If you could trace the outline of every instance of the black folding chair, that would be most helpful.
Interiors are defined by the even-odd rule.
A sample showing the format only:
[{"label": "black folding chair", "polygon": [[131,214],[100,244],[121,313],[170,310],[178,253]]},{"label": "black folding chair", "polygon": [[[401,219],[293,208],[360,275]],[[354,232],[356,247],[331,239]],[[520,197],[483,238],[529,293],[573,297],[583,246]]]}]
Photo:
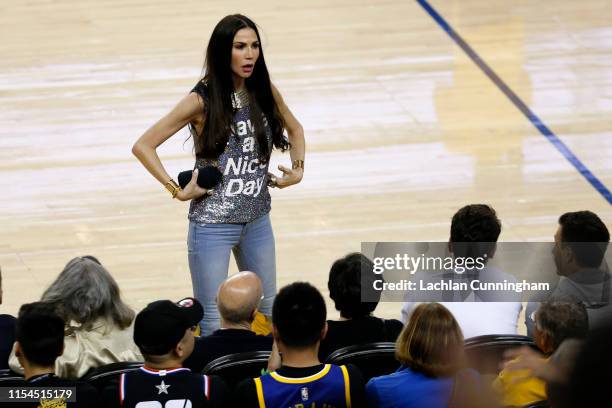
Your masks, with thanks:
[{"label": "black folding chair", "polygon": [[9,385],[22,383],[25,381],[23,376],[14,372],[9,369],[1,369],[0,372],[0,386],[9,386]]},{"label": "black folding chair", "polygon": [[520,335],[485,335],[470,338],[465,340],[465,350],[468,362],[468,366],[483,374],[497,375],[500,370],[500,365],[504,360],[503,356],[505,351],[518,347],[527,346],[536,349],[538,348],[532,338]]},{"label": "black folding chair", "polygon": [[251,352],[236,353],[220,357],[208,363],[203,369],[203,373],[210,375],[216,375],[220,377],[227,383],[230,388],[235,386],[236,384],[245,379],[259,377],[263,369],[267,368],[268,361],[271,351],[255,351]]},{"label": "black folding chair", "polygon": [[394,372],[400,367],[400,363],[395,359],[395,343],[389,342],[377,342],[348,346],[337,350],[331,353],[326,360],[326,363],[341,365],[352,364],[358,367],[363,375],[366,382],[373,377],[390,374]]},{"label": "black folding chair", "polygon": [[117,362],[95,368],[89,371],[81,380],[87,382],[95,387],[101,393],[104,389],[104,388],[114,382],[118,382],[120,375],[123,373],[134,371],[143,366],[143,362]]}]

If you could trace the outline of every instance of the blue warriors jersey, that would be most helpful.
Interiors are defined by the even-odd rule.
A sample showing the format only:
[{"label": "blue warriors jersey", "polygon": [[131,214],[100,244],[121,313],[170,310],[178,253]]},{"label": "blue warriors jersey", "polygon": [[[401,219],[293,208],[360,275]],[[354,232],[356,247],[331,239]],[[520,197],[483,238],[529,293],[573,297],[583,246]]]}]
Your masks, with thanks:
[{"label": "blue warriors jersey", "polygon": [[254,379],[260,408],[351,408],[350,393],[350,386],[348,372],[346,367],[327,364],[319,373],[307,377],[297,378],[284,377],[274,372],[270,373],[261,377]]}]

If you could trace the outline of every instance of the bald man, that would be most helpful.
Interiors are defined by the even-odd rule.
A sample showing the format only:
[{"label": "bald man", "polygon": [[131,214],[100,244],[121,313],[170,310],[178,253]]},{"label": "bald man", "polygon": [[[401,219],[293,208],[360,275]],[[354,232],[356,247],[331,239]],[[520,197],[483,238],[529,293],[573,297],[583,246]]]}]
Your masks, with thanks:
[{"label": "bald man", "polygon": [[219,285],[216,299],[220,317],[221,328],[215,331],[211,335],[197,338],[192,355],[184,362],[183,366],[189,368],[195,372],[200,372],[210,362],[217,358],[230,354],[254,351],[271,351],[273,340],[271,336],[259,336],[250,329],[263,295],[262,283],[254,272],[244,271],[231,276]]}]

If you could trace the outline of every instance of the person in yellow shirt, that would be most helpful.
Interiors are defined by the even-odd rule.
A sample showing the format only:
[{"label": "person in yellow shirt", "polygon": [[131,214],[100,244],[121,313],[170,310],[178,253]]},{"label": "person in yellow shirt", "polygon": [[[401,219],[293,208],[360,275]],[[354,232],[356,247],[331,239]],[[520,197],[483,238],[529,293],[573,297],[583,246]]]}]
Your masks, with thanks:
[{"label": "person in yellow shirt", "polygon": [[[582,338],[586,336],[588,329],[588,321],[587,312],[584,304],[567,299],[553,299],[541,304],[535,315],[535,328],[534,335],[537,346],[544,355],[549,356],[555,351],[564,340],[571,338]],[[546,383],[533,375],[529,369],[511,371],[507,369],[503,369],[493,383],[494,388],[500,393],[503,406],[523,406],[530,403],[547,399]]]}]

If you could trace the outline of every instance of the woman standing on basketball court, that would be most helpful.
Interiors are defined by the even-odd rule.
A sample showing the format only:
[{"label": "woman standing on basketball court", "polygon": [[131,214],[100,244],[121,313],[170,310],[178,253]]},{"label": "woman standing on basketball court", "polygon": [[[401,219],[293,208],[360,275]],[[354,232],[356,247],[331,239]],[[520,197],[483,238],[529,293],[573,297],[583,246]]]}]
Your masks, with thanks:
[{"label": "woman standing on basketball court", "polygon": [[[207,48],[204,77],[176,107],[145,132],[134,145],[132,151],[152,175],[176,198],[182,201],[192,200],[189,211],[188,255],[194,295],[204,306],[203,334],[209,334],[220,326],[215,300],[217,287],[228,275],[230,253],[233,250],[239,270],[250,270],[260,275],[265,293],[259,309],[265,314],[270,315],[276,290],[275,245],[269,215],[271,204],[268,186],[283,188],[300,182],[303,176],[305,147],[303,128],[287,107],[277,89],[272,85],[265,62],[257,27],[248,17],[237,14],[224,17],[214,29]],[[196,161],[191,180],[182,190],[165,170],[155,149],[187,124],[194,139]],[[289,148],[293,168],[279,167],[283,174],[278,178],[267,171],[271,153],[274,148],[284,151]],[[210,191],[197,185],[198,168],[214,165],[222,174],[221,181]],[[288,140],[282,135],[286,128]]]}]

